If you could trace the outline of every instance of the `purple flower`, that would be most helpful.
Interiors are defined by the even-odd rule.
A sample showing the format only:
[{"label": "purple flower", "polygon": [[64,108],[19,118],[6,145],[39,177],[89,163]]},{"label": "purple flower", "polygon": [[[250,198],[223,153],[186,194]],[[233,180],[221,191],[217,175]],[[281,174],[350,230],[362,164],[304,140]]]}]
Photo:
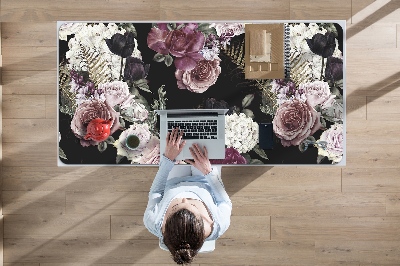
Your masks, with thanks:
[{"label": "purple flower", "polygon": [[150,65],[148,64],[144,64],[144,62],[138,58],[133,57],[129,56],[126,60],[124,71],[124,76],[125,80],[135,81],[137,80],[144,79],[147,75],[149,71]]},{"label": "purple flower", "polygon": [[111,38],[112,39],[105,39],[107,45],[111,52],[124,58],[125,58],[131,55],[135,47],[134,38],[134,34],[131,32],[127,32],[123,35],[119,33],[115,33]]},{"label": "purple flower", "polygon": [[312,38],[313,39],[306,39],[307,43],[309,47],[312,52],[325,58],[332,56],[336,46],[334,33],[330,32],[326,32],[325,35],[324,35],[320,33],[316,33]]},{"label": "purple flower", "polygon": [[209,98],[205,101],[204,108],[205,109],[229,109],[228,103],[223,100],[219,101],[214,98]]},{"label": "purple flower", "polygon": [[335,81],[343,79],[343,60],[339,58],[333,57],[328,57],[327,59],[325,71],[325,76],[328,80],[332,80]]},{"label": "purple flower", "polygon": [[197,62],[204,57],[198,52],[204,47],[205,39],[203,33],[196,31],[194,24],[190,24],[178,30],[168,31],[153,27],[150,31],[147,38],[148,47],[157,52],[165,55],[170,54],[176,57],[174,61],[175,67],[180,70],[189,71],[196,67]]},{"label": "purple flower", "polygon": [[212,159],[210,160],[211,164],[247,164],[247,162],[246,160],[235,148],[231,147],[225,149],[225,159]]}]

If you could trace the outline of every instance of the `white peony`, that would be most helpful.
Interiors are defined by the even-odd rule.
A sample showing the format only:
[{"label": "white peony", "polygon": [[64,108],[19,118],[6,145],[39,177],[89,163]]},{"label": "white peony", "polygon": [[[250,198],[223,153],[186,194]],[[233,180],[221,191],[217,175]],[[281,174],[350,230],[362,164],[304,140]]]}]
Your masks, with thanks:
[{"label": "white peony", "polygon": [[235,148],[239,153],[245,153],[251,150],[258,142],[258,136],[259,128],[257,123],[252,120],[252,118],[246,116],[245,114],[241,113],[238,115],[235,113],[231,115],[226,115],[225,126],[225,143],[228,148],[231,147]]}]

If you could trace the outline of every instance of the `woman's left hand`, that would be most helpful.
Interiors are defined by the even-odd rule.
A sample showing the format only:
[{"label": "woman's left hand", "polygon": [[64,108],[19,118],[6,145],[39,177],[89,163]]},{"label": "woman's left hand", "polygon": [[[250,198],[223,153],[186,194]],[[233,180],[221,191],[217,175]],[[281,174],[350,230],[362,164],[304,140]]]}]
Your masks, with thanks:
[{"label": "woman's left hand", "polygon": [[166,146],[164,155],[173,162],[175,159],[179,154],[182,150],[187,141],[183,140],[182,142],[183,131],[180,131],[180,134],[178,128],[173,128],[172,132],[168,132],[166,139]]}]

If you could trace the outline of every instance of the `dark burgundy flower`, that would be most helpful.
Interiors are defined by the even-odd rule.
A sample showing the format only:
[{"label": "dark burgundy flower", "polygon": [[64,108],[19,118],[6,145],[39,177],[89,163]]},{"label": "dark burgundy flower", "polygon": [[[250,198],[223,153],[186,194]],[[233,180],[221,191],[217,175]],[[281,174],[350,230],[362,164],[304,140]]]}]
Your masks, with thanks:
[{"label": "dark burgundy flower", "polygon": [[144,79],[147,75],[149,71],[150,65],[148,64],[144,64],[144,62],[138,58],[133,57],[129,56],[126,60],[124,72],[124,76],[125,80],[135,81],[137,80]]},{"label": "dark burgundy flower", "polygon": [[328,57],[327,59],[325,71],[325,76],[328,80],[332,80],[335,81],[343,79],[343,60],[339,58],[333,57]]},{"label": "dark burgundy flower", "polygon": [[105,39],[107,45],[111,52],[124,58],[125,58],[131,55],[135,47],[134,38],[134,34],[131,32],[127,32],[123,35],[119,33],[115,33],[111,38],[112,39]]},{"label": "dark burgundy flower", "polygon": [[231,147],[225,149],[225,159],[212,159],[210,160],[211,164],[247,164],[247,162],[246,160],[235,148]]},{"label": "dark burgundy flower", "polygon": [[223,100],[221,100],[219,101],[214,98],[207,98],[209,99],[205,100],[204,109],[229,109],[229,107],[228,103]]},{"label": "dark burgundy flower", "polygon": [[336,46],[334,33],[330,32],[326,32],[325,35],[318,33],[313,36],[312,39],[306,39],[307,43],[309,47],[312,52],[325,58],[332,56]]}]

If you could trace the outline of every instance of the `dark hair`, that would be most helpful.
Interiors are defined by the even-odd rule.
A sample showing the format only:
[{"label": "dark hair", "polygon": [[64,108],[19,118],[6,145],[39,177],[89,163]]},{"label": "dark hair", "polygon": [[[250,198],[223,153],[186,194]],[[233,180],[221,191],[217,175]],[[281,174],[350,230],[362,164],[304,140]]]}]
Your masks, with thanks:
[{"label": "dark hair", "polygon": [[202,219],[197,217],[187,209],[183,208],[174,213],[166,219],[165,230],[163,233],[164,242],[170,251],[174,261],[178,264],[184,264],[191,263],[204,243],[205,239],[204,223]]}]

